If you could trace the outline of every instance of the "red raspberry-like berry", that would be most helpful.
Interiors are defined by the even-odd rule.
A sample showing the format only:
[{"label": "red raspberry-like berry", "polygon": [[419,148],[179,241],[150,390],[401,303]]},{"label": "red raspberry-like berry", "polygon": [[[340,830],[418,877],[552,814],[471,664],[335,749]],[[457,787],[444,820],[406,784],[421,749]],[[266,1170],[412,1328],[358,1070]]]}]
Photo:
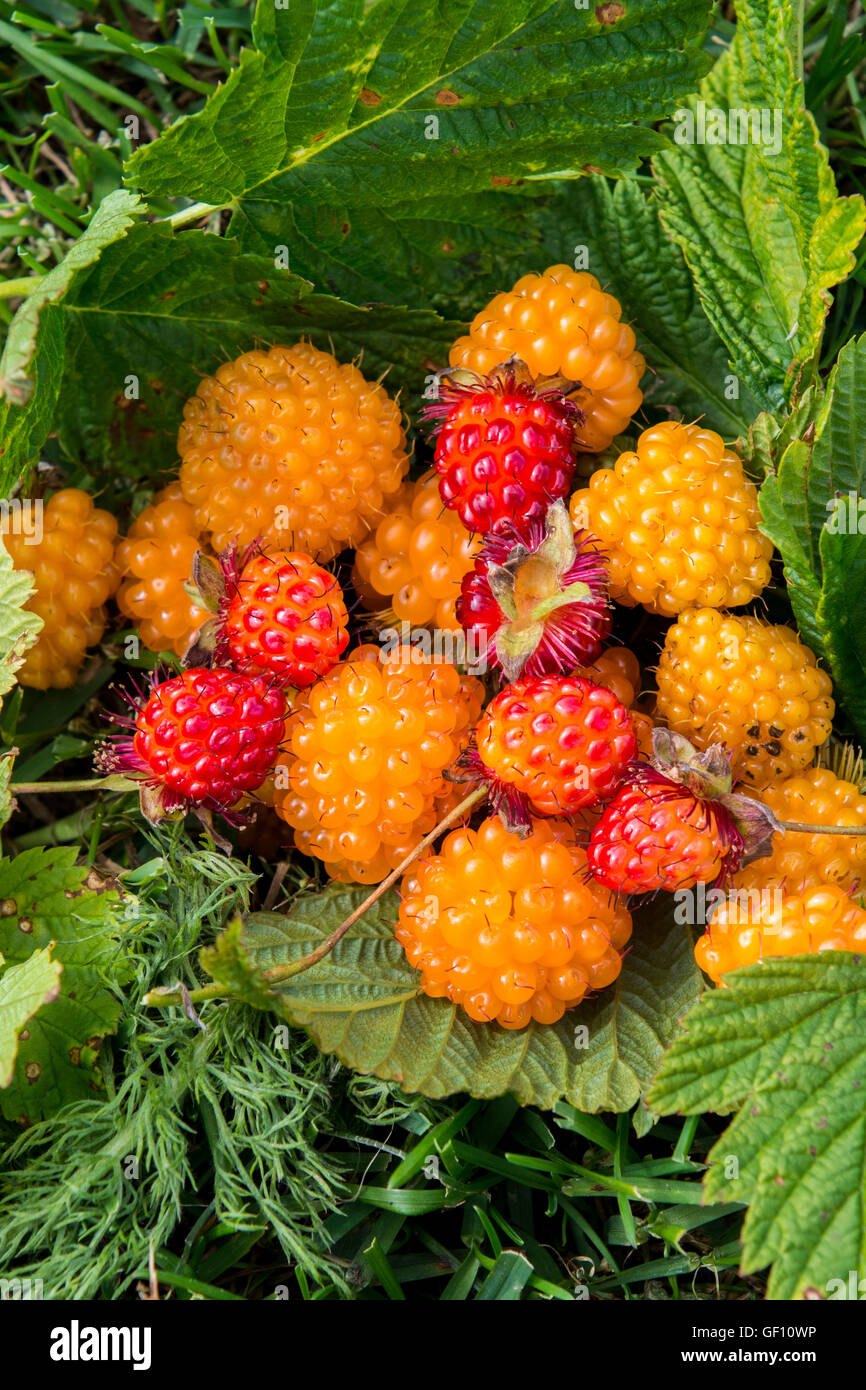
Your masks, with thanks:
[{"label": "red raspberry-like berry", "polygon": [[101,769],[139,774],[152,792],[160,814],[193,807],[225,811],[263,782],[275,762],[284,735],[287,706],[285,693],[266,677],[252,677],[228,670],[195,668],[155,684],[133,719],[123,720],[134,734],[131,740],[121,740],[113,750],[104,746],[96,758]]},{"label": "red raspberry-like berry", "polygon": [[607,597],[605,557],[595,548],[594,538],[585,533],[573,533],[565,505],[560,500],[549,508],[544,524],[532,519],[519,525],[503,522],[495,534],[488,536],[472,570],[464,577],[456,615],[490,667],[500,668],[508,679],[562,672],[596,659],[611,625]]},{"label": "red raspberry-like berry", "polygon": [[217,648],[217,660],[249,675],[271,674],[282,683],[300,688],[307,687],[334,667],[348,643],[348,615],[341,588],[333,574],[316,564],[308,555],[297,552],[256,550],[243,564],[240,575],[228,583]]},{"label": "red raspberry-like berry", "polygon": [[437,421],[435,463],[442,500],[457,513],[469,531],[487,534],[503,521],[542,520],[551,501],[566,495],[574,474],[574,428],[580,414],[575,406],[555,391],[538,393],[529,379],[523,381],[514,367],[509,366],[486,379],[471,373],[461,373],[468,381],[444,381],[439,387],[439,400],[424,411],[425,417]]},{"label": "red raspberry-like berry", "polygon": [[622,952],[631,934],[631,917],[621,903],[586,879],[586,860],[570,826],[559,820],[536,821],[525,838],[509,832],[495,816],[476,829],[449,833],[438,853],[425,856],[404,875],[397,936],[411,965],[421,972],[421,989],[429,996],[450,998],[476,1023],[498,1023],[510,1031],[535,1023],[553,1024],[589,992],[607,987],[620,975]]},{"label": "red raspberry-like berry", "polygon": [[671,891],[717,880],[724,869],[726,858],[736,846],[736,834],[729,820],[712,802],[705,802],[670,780],[659,777],[625,786],[610,802],[591,832],[587,855],[589,866],[596,880],[616,893],[635,894],[661,889]]},{"label": "red raspberry-like berry", "polygon": [[521,679],[506,687],[487,707],[477,729],[477,755],[482,775],[489,781],[491,798],[517,821],[529,822],[528,810],[546,816],[562,815],[599,804],[614,794],[624,771],[637,755],[637,741],[629,713],[611,691],[574,675]]}]

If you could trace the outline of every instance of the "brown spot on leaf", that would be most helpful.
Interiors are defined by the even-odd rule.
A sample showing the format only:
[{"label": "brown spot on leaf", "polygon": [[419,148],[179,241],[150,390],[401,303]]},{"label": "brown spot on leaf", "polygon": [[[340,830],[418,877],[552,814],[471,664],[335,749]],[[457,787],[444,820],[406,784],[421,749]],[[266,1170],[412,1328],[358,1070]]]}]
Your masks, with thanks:
[{"label": "brown spot on leaf", "polygon": [[101,1046],[103,1040],[101,1036],[94,1036],[86,1040],[85,1045],[93,1051],[98,1052]]},{"label": "brown spot on leaf", "polygon": [[445,253],[450,253],[454,248],[453,243],[447,242],[442,244],[442,251]]},{"label": "brown spot on leaf", "polygon": [[625,13],[625,6],[617,0],[608,0],[608,3],[601,4],[596,7],[595,12],[598,22],[604,25],[614,25]]},{"label": "brown spot on leaf", "polygon": [[32,934],[33,928],[33,924],[31,920],[26,918],[20,918],[18,922],[18,929],[23,933],[27,935]]},{"label": "brown spot on leaf", "polygon": [[781,1175],[777,1175],[774,1180],[778,1186],[784,1186],[784,1179]]},{"label": "brown spot on leaf", "polygon": [[494,175],[491,180],[493,187],[504,186],[510,186],[513,182],[512,178],[505,176],[500,176]]},{"label": "brown spot on leaf", "polygon": [[362,104],[366,106],[377,106],[382,102],[382,96],[369,88],[363,87],[359,94],[359,99]]},{"label": "brown spot on leaf", "polygon": [[328,136],[329,132],[327,130],[323,132],[314,136],[311,143],[317,143],[323,140]]},{"label": "brown spot on leaf", "polygon": [[24,1042],[30,1040],[30,1034],[29,1029],[23,1029],[18,1033],[18,1038],[20,1042]]},{"label": "brown spot on leaf", "polygon": [[70,1061],[73,1066],[80,1066],[80,1058],[81,1050],[79,1046],[74,1046],[68,1050],[68,1054]]},{"label": "brown spot on leaf", "polygon": [[454,106],[458,104],[461,99],[459,95],[452,90],[447,88],[442,88],[436,93],[435,100],[436,104],[442,106]]},{"label": "brown spot on leaf", "polygon": [[602,170],[598,167],[590,164],[586,164],[582,166],[584,172],[588,174],[601,174]]},{"label": "brown spot on leaf", "polygon": [[263,293],[269,292],[269,282],[265,280],[260,280],[258,283],[258,289]]},{"label": "brown spot on leaf", "polygon": [[11,898],[0,900],[0,916],[6,917],[16,915],[18,910],[16,900]]},{"label": "brown spot on leaf", "polygon": [[350,231],[350,223],[346,222],[341,225],[340,231],[343,236],[347,235]]},{"label": "brown spot on leaf", "polygon": [[161,300],[167,300],[176,296],[176,292],[172,291],[168,291],[163,294],[160,297]]},{"label": "brown spot on leaf", "polygon": [[36,1062],[30,1062],[24,1067],[25,1076],[29,1085],[35,1084],[41,1075],[41,1066]]}]

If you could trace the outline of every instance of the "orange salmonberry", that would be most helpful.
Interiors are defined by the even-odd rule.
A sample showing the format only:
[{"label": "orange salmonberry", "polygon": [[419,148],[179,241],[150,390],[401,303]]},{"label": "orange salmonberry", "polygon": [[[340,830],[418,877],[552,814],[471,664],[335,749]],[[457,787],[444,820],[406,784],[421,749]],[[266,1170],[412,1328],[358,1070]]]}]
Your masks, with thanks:
[{"label": "orange salmonberry", "polygon": [[813,886],[797,896],[783,896],[781,889],[730,893],[713,913],[706,931],[696,944],[695,954],[698,965],[718,984],[724,984],[724,977],[729,971],[770,958],[830,951],[863,952],[866,948],[866,911],[837,885]]},{"label": "orange salmonberry", "polygon": [[436,476],[430,472],[417,482],[404,483],[387,505],[386,513],[372,534],[359,545],[356,552],[353,579],[363,606],[372,611],[390,608],[396,620],[415,626],[430,626],[445,631],[460,631],[455,609],[464,575],[471,570],[482,539],[471,536],[454,513],[443,508]]},{"label": "orange salmonberry", "polygon": [[3,542],[16,570],[32,572],[36,590],[25,606],[41,618],[43,625],[36,643],[27,653],[16,677],[20,684],[38,689],[61,688],[73,685],[89,648],[99,643],[107,624],[103,606],[116,589],[118,576],[113,554],[118,523],[108,512],[95,507],[91,496],[80,489],[69,488],[57,492],[45,503],[30,503],[40,509],[41,529],[26,535],[14,525],[11,512],[2,523]]},{"label": "orange salmonberry", "polygon": [[594,275],[557,264],[538,274],[528,274],[519,279],[510,292],[499,294],[474,317],[468,335],[457,339],[450,352],[450,364],[485,375],[514,356],[522,360],[536,378],[561,376],[580,386],[570,395],[585,417],[574,433],[577,446],[588,451],[602,451],[623,431],[642,402],[640,382],[646,364],[636,347],[635,333],[621,321],[622,308],[613,296],[604,292]]},{"label": "orange salmonberry", "polygon": [[508,1029],[519,1029],[530,1023],[553,1024],[590,992],[610,985],[620,974],[623,950],[631,934],[631,916],[619,901],[586,879],[586,858],[567,822],[553,820],[537,821],[523,838],[507,830],[498,817],[491,817],[476,830],[453,830],[435,854],[429,853],[405,874],[396,936],[410,963],[421,972],[421,989],[429,996],[450,998],[476,1023],[497,1023]]},{"label": "orange salmonberry", "polygon": [[359,544],[382,515],[385,499],[396,492],[409,465],[399,407],[378,383],[368,382],[355,365],[339,363],[331,354],[304,343],[248,352],[203,380],[186,406],[178,438],[181,486],[202,533],[208,532],[217,552],[236,542],[242,548],[258,539],[276,546],[290,545],[321,561],[329,560],[345,547]]},{"label": "orange salmonberry", "polygon": [[723,742],[732,755],[735,774],[758,789],[807,767],[830,734],[835,706],[829,676],[818,667],[815,657],[789,626],[767,624],[749,615],[739,617],[706,607],[686,610],[668,630],[657,670],[659,717],[673,730],[684,735],[701,748]]},{"label": "orange salmonberry", "polygon": [[[735,876],[732,886],[750,889],[781,885],[789,895],[822,884],[833,883],[846,891],[859,890],[866,877],[866,833],[862,837],[790,831],[774,835],[772,852],[748,865]],[[780,821],[836,826],[862,826],[866,832],[866,796],[857,785],[825,767],[812,767],[767,788],[760,798]]]},{"label": "orange salmonberry", "polygon": [[756,488],[746,476],[741,459],[716,433],[698,426],[666,421],[641,433],[635,451],[622,453],[611,468],[601,468],[591,476],[588,487],[574,493],[569,504],[573,524],[594,533],[608,556],[612,598],[628,604],[640,603],[654,612],[672,616],[694,606],[735,607],[749,603],[769,582],[773,544],[761,531]]},{"label": "orange salmonberry", "polygon": [[483,687],[474,677],[461,677],[452,664],[428,659],[418,651],[400,648],[387,655],[374,645],[358,648],[300,697],[290,720],[289,754],[277,769],[275,803],[278,814],[294,828],[297,848],[323,861],[331,878],[372,884],[383,879],[463,796],[443,775],[459,754],[481,710]]},{"label": "orange salmonberry", "polygon": [[131,525],[127,538],[119,543],[115,559],[123,578],[116,598],[120,612],[135,622],[143,645],[153,652],[170,651],[183,657],[197,631],[210,615],[191,598],[184,587],[191,581],[194,555],[203,548],[192,508],[183,499],[179,484],[175,483],[158,493]]}]

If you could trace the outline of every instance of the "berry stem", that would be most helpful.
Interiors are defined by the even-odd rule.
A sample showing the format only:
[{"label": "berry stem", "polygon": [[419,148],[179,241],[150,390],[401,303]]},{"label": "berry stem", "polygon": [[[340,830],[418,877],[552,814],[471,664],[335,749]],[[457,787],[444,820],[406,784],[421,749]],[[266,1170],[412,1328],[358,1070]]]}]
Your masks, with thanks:
[{"label": "berry stem", "polygon": [[286,980],[310,968],[326,956],[346,933],[388,890],[403,874],[406,870],[439,835],[453,824],[487,795],[488,788],[484,786],[476,789],[447,814],[411,852],[367,897],[318,948],[298,960],[283,966],[278,966],[263,972],[264,978],[270,983]]},{"label": "berry stem", "polygon": [[[328,955],[343,936],[394,883],[424,850],[445,830],[483,799],[487,792],[486,786],[476,789],[446,815],[401,863],[396,869],[392,871],[319,947],[296,961],[262,972],[262,978],[271,984],[284,981],[306,971]],[[144,996],[143,1003],[148,1006],[164,1007],[201,1002],[216,998],[231,996],[231,989],[217,982],[182,993],[178,987],[158,988]]]},{"label": "berry stem", "polygon": [[832,826],[808,823],[783,821],[779,823],[783,830],[800,833],[817,834],[836,834],[850,836],[857,836],[866,835],[866,826]]},{"label": "berry stem", "polygon": [[51,782],[10,783],[9,792],[14,795],[34,794],[39,795],[89,791],[110,790],[119,792],[138,791],[141,785],[140,779],[134,779],[118,774],[112,774],[103,778],[95,779],[91,778],[75,780]]}]

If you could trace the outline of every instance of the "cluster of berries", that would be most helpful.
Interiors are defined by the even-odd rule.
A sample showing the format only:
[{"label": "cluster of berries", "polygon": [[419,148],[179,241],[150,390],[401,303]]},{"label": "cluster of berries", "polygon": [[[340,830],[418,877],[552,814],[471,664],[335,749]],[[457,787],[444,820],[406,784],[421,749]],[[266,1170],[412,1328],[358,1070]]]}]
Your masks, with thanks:
[{"label": "cluster of berries", "polygon": [[[632,929],[631,895],[720,884],[783,888],[783,904],[738,924],[729,904],[717,910],[696,954],[716,981],[736,965],[795,950],[856,949],[866,916],[850,899],[866,868],[866,838],[839,839],[835,828],[866,826],[866,798],[855,781],[813,764],[832,729],[831,682],[793,630],[727,611],[751,603],[769,582],[772,546],[760,530],[757,494],[738,455],[709,429],[670,421],[647,429],[614,459],[611,446],[640,406],[644,362],[618,304],[590,275],[557,265],[491,300],[456,344],[423,412],[434,442],[433,469],[411,482],[401,411],[382,386],[309,343],[250,352],[204,379],[183,411],[179,476],[137,517],[115,554],[95,555],[112,528],[81,494],[61,493],[48,504],[79,527],[64,543],[49,529],[34,556],[10,545],[15,563],[33,571],[44,629],[23,676],[33,684],[72,680],[88,641],[61,651],[61,593],[90,642],[102,632],[101,606],[120,581],[117,603],[148,649],[182,658],[186,669],[154,683],[135,703],[127,739],[101,751],[101,766],[135,771],[150,818],[190,808],[232,814],[249,795],[270,803],[301,852],[321,861],[334,880],[374,884],[397,872],[444,820],[458,826],[406,870],[396,934],[428,995],[448,997],[474,1021],[510,1028],[549,1023],[617,977]],[[618,604],[667,619],[654,698],[643,694],[636,655],[609,642]],[[585,485],[573,492],[579,454],[603,454]],[[465,826],[482,799],[493,811],[476,830]],[[396,622],[412,630],[411,640],[383,641]],[[366,617],[350,620],[349,581]],[[352,572],[326,568],[349,549]]]}]

